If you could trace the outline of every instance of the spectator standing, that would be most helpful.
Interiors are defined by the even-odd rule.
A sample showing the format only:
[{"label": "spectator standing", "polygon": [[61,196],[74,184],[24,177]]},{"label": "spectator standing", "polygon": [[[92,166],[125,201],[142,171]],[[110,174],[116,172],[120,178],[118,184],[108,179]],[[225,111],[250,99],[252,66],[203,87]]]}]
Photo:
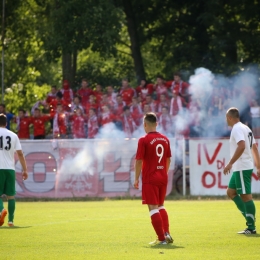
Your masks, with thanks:
[{"label": "spectator standing", "polygon": [[182,104],[182,100],[180,96],[179,96],[177,91],[174,90],[173,92],[173,96],[171,100],[170,107],[170,114],[171,116],[175,116],[181,112],[183,108]]},{"label": "spectator standing", "polygon": [[18,136],[20,140],[23,139],[30,139],[30,130],[31,118],[26,116],[26,111],[22,109],[19,109],[18,116],[17,118],[16,116],[16,122],[17,126]]},{"label": "spectator standing", "polygon": [[15,117],[14,116],[12,113],[6,112],[6,108],[5,104],[0,104],[0,114],[4,114],[5,115],[7,119],[7,123],[6,127],[9,131],[10,129],[10,124],[11,120]]},{"label": "spectator standing", "polygon": [[82,79],[81,86],[81,87],[77,92],[77,96],[78,94],[81,98],[81,102],[83,107],[87,107],[86,106],[89,100],[89,96],[94,94],[92,89],[89,87],[88,82],[86,79]]},{"label": "spectator standing", "polygon": [[54,84],[51,88],[51,91],[47,94],[46,101],[47,104],[51,104],[49,103],[56,98],[57,90],[56,84],[55,86]]},{"label": "spectator standing", "polygon": [[135,95],[136,96],[135,90],[131,87],[130,88],[129,83],[127,79],[123,79],[122,82],[122,87],[120,92],[120,96],[121,94],[123,101],[127,104],[125,105],[130,105],[132,101],[132,99]]},{"label": "spectator standing", "polygon": [[97,135],[99,127],[98,126],[98,120],[94,109],[91,108],[89,111],[88,126],[88,139],[93,139]]},{"label": "spectator standing", "polygon": [[77,108],[75,112],[71,117],[72,125],[72,131],[73,137],[74,139],[81,138],[86,138],[85,129],[85,121],[86,121],[85,117],[84,117],[81,109],[79,108]]},{"label": "spectator standing", "polygon": [[61,104],[58,104],[57,107],[57,111],[55,115],[54,114],[53,123],[53,137],[55,138],[59,138],[63,139],[66,137],[68,125],[68,114],[67,112],[63,110],[63,108]]},{"label": "spectator standing", "polygon": [[31,118],[31,121],[34,129],[33,133],[34,135],[34,139],[45,139],[45,123],[50,120],[51,117],[48,115],[41,115],[40,111],[37,107],[36,109],[35,107],[34,114]]},{"label": "spectator standing", "polygon": [[171,115],[169,113],[169,108],[166,106],[162,108],[161,115],[159,117],[158,121],[159,125],[161,128],[161,133],[169,137],[173,136],[173,121]]},{"label": "spectator standing", "polygon": [[154,86],[154,91],[156,96],[156,100],[160,100],[160,95],[163,94],[167,97],[168,100],[169,97],[168,92],[168,88],[165,84],[165,83],[164,79],[162,75],[158,75],[156,80],[156,84]]},{"label": "spectator standing", "polygon": [[133,118],[131,114],[130,109],[128,106],[125,106],[123,109],[123,114],[122,118],[123,130],[125,134],[125,137],[130,138],[132,138],[134,132],[137,128],[137,127]]},{"label": "spectator standing", "polygon": [[260,107],[257,101],[258,100],[253,99],[251,103],[250,110],[251,115],[252,119],[252,130],[254,134],[255,137],[260,137]]},{"label": "spectator standing", "polygon": [[142,102],[143,102],[148,94],[151,95],[153,94],[153,84],[148,84],[146,80],[144,79],[142,79],[139,86],[136,89],[137,96],[140,97]]},{"label": "spectator standing", "polygon": [[69,81],[67,80],[63,80],[63,88],[60,90],[63,96],[63,100],[65,105],[64,110],[69,112],[71,111],[71,107],[73,99],[73,92],[71,88],[70,89]]}]

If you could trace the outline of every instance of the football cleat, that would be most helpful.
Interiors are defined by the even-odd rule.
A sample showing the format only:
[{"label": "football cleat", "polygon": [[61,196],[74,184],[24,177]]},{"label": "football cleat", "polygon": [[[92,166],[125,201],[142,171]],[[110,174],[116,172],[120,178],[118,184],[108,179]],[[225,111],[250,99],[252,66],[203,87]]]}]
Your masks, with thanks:
[{"label": "football cleat", "polygon": [[167,245],[168,244],[166,240],[161,241],[157,239],[156,240],[149,243],[149,245]]},{"label": "football cleat", "polygon": [[8,222],[8,226],[10,227],[14,227],[14,226],[13,222]]},{"label": "football cleat", "polygon": [[256,230],[245,229],[245,230],[238,232],[238,234],[256,234]]},{"label": "football cleat", "polygon": [[173,239],[170,234],[166,232],[165,235],[165,239],[167,242],[168,243],[173,243],[174,240]]},{"label": "football cleat", "polygon": [[4,223],[5,218],[7,214],[7,210],[5,209],[3,209],[0,216],[0,225],[1,227]]}]

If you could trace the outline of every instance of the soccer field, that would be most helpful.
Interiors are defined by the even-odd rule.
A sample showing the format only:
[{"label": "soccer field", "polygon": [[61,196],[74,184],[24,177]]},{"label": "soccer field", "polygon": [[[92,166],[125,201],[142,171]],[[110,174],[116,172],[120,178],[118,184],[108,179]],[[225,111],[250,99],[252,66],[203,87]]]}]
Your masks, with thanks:
[{"label": "soccer field", "polygon": [[[114,200],[110,201],[62,202],[17,202],[15,221],[16,228],[10,228],[5,225],[0,228],[1,239],[0,248],[1,259],[114,259],[207,259],[258,259],[260,255],[260,235],[239,235],[235,232],[245,229],[245,222],[233,203],[229,201],[202,201],[166,201],[165,205],[169,214],[172,235],[175,240],[173,244],[157,246],[149,246],[149,242],[155,240],[155,234],[151,225],[147,206],[142,206],[140,200]],[[256,201],[256,208],[260,210],[260,201]]]}]

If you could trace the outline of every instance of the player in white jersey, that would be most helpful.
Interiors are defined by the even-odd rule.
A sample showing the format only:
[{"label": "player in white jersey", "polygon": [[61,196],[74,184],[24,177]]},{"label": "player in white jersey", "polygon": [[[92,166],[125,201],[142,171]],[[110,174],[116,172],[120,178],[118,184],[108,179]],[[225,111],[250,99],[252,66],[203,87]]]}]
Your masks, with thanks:
[{"label": "player in white jersey", "polygon": [[15,189],[15,160],[14,155],[16,151],[18,156],[18,157],[23,169],[22,176],[25,181],[28,177],[28,175],[26,163],[18,136],[14,133],[5,128],[7,123],[7,119],[4,114],[0,114],[0,226],[4,225],[4,220],[7,214],[7,210],[5,209],[3,204],[2,195],[6,195],[8,200],[8,226],[14,226],[13,221],[14,217],[15,205],[15,198],[14,196],[16,192]]},{"label": "player in white jersey", "polygon": [[238,108],[232,107],[226,112],[226,120],[228,125],[232,127],[230,138],[230,155],[231,159],[224,169],[224,174],[228,174],[232,170],[232,175],[228,187],[227,191],[227,195],[234,201],[237,207],[243,215],[246,220],[247,228],[243,231],[237,233],[239,234],[256,234],[255,225],[255,205],[252,198],[251,189],[251,179],[254,166],[254,161],[256,166],[258,178],[260,178],[260,159],[258,149],[251,129],[244,124],[240,122]]}]

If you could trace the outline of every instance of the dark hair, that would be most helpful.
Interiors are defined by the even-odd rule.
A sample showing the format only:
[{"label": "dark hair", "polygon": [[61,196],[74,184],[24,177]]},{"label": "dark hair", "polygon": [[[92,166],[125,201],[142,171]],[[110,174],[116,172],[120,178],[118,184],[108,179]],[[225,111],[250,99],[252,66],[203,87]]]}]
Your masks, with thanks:
[{"label": "dark hair", "polygon": [[56,85],[52,85],[51,88],[53,88],[57,89],[57,86]]},{"label": "dark hair", "polygon": [[81,103],[81,96],[77,95],[75,95],[74,98],[78,98]]},{"label": "dark hair", "polygon": [[130,107],[128,106],[124,106],[123,109],[124,113],[126,110],[130,110]]},{"label": "dark hair", "polygon": [[233,107],[232,107],[228,109],[227,114],[229,116],[233,118],[238,118],[239,120],[240,115],[239,114],[239,110],[237,108]]},{"label": "dark hair", "polygon": [[5,127],[7,123],[7,119],[5,115],[4,114],[0,114],[0,126],[4,126]]},{"label": "dark hair", "polygon": [[181,77],[181,73],[179,71],[175,71],[173,74],[174,76],[178,76]]},{"label": "dark hair", "polygon": [[23,109],[19,109],[19,113],[20,111],[23,112],[25,115],[26,111]]},{"label": "dark hair", "polygon": [[5,104],[0,104],[0,107],[1,105],[4,109],[5,108]]},{"label": "dark hair", "polygon": [[149,112],[145,114],[144,119],[145,121],[151,124],[155,124],[157,122],[157,118],[155,113],[151,112]]},{"label": "dark hair", "polygon": [[61,91],[59,91],[56,93],[56,97],[58,97],[58,98],[62,99],[63,95]]},{"label": "dark hair", "polygon": [[159,73],[156,77],[161,79],[164,80],[164,77],[161,75]]},{"label": "dark hair", "polygon": [[40,111],[40,109],[39,108],[35,108],[34,111]]}]

